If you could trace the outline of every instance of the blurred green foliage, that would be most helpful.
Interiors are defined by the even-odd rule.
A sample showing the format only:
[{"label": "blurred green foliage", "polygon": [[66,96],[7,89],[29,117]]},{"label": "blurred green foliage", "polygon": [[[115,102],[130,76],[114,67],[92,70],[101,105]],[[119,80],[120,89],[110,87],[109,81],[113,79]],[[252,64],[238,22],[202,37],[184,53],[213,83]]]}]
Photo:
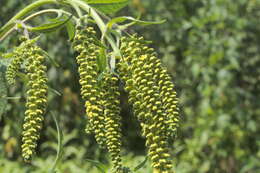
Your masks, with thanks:
[{"label": "blurred green foliage", "polygon": [[[165,0],[161,1],[153,0],[133,0],[129,7],[122,10],[118,14],[138,16],[141,12],[143,20],[158,20],[167,19],[167,23],[145,27],[134,27],[127,30],[132,34],[133,30],[153,41],[152,46],[157,50],[160,57],[172,75],[180,98],[181,122],[177,137],[174,142],[173,157],[176,173],[237,173],[255,173],[260,172],[260,70],[260,0]],[[41,36],[41,46],[61,65],[58,69],[49,62],[49,84],[52,89],[49,92],[49,110],[54,110],[63,134],[63,157],[57,169],[63,173],[98,172],[97,167],[86,159],[99,161],[106,165],[110,165],[106,152],[98,147],[93,137],[84,133],[85,124],[84,107],[79,95],[79,85],[74,53],[71,50],[67,35],[62,31]],[[19,172],[48,172],[54,162],[57,148],[57,134],[55,123],[48,112],[47,114],[37,156],[31,165],[23,163],[20,153],[21,131],[25,101],[24,94],[25,89],[19,80],[15,86],[8,86],[8,96],[22,98],[8,100],[7,111],[0,120],[0,172],[14,173]],[[140,128],[135,122],[124,97],[122,97],[124,142],[124,163],[132,169],[145,159],[145,152],[144,141],[136,129]],[[1,1],[0,12],[0,27],[4,24],[7,20],[28,3],[20,0]],[[17,44],[17,34],[14,34],[0,45],[0,52]],[[151,167],[147,164],[137,172],[151,172]]]}]

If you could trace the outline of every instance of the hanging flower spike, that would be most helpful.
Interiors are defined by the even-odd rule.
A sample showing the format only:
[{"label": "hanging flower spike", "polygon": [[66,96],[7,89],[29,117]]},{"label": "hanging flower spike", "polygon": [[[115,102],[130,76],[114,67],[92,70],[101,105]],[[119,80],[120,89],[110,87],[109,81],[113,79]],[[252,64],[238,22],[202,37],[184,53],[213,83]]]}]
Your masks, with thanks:
[{"label": "hanging flower spike", "polygon": [[114,75],[110,72],[105,72],[103,76],[103,87],[102,85],[103,91],[103,96],[102,94],[104,101],[104,110],[106,135],[106,140],[107,148],[111,156],[112,161],[113,165],[113,172],[116,173],[121,173],[123,169],[121,161],[121,157],[120,153],[121,149],[122,142],[121,144],[122,138],[121,131],[120,100],[120,95],[118,83],[119,79]]},{"label": "hanging flower spike", "polygon": [[45,57],[44,57],[41,49],[32,43],[33,43],[30,39],[24,44],[28,44],[27,49],[27,53],[24,55],[27,61],[26,66],[26,71],[29,81],[27,84],[28,89],[27,93],[26,108],[25,117],[23,126],[22,149],[22,155],[25,161],[30,161],[34,153],[37,146],[37,141],[40,136],[40,131],[42,127],[43,118],[43,114],[44,114],[46,110],[47,100],[47,88],[48,90],[47,81],[46,66],[44,65]]},{"label": "hanging flower spike", "polygon": [[101,147],[106,148],[105,129],[105,118],[103,112],[100,95],[100,90],[97,79],[98,77],[98,67],[97,60],[99,52],[99,47],[94,40],[96,40],[95,35],[96,33],[92,27],[88,27],[84,29],[78,26],[76,33],[73,43],[74,49],[80,53],[76,59],[79,66],[78,70],[80,77],[81,95],[85,102],[86,112],[89,122],[87,132],[94,132],[95,136],[97,142]]},{"label": "hanging flower spike", "polygon": [[[162,66],[161,62],[156,56],[156,54],[153,48],[150,48],[143,43],[142,48],[146,55],[148,63],[150,63],[151,71],[154,80],[159,88],[159,91],[163,107],[167,115],[167,119],[166,123],[168,127],[167,135],[169,138],[173,138],[176,132],[176,130],[178,126],[179,118],[178,114],[179,108],[177,107],[178,103],[178,99],[176,95],[176,91],[174,89],[174,84],[172,83],[170,75],[167,73],[166,69]],[[138,39],[143,40],[143,37]]]},{"label": "hanging flower spike", "polygon": [[21,41],[21,44],[17,47],[14,48],[13,52],[9,53],[3,54],[3,57],[13,57],[13,58],[10,64],[7,68],[6,72],[6,76],[7,82],[11,85],[15,83],[15,79],[20,68],[24,61],[26,56],[28,56],[25,54],[28,54],[27,50],[35,41],[36,40],[31,41],[33,40],[28,41],[23,35],[19,40]]},{"label": "hanging flower spike", "polygon": [[[139,108],[136,111],[139,115],[137,115],[142,127],[143,133],[147,140],[146,145],[148,148],[148,154],[151,159],[153,163],[154,168],[165,172],[170,171],[172,166],[170,160],[169,147],[168,140],[169,136],[167,136],[170,130],[169,119],[169,115],[167,115],[167,111],[164,104],[160,87],[155,79],[156,75],[153,70],[154,65],[156,64],[155,59],[150,58],[152,54],[147,54],[146,45],[145,47],[143,38],[138,38],[134,36],[133,38],[122,38],[121,43],[121,52],[123,56],[123,61],[127,64],[128,68],[132,73],[128,78],[126,82],[126,89],[131,97],[131,92],[137,95],[133,100],[133,107]],[[132,87],[127,86],[127,83],[132,83]],[[138,103],[136,107],[136,102]],[[135,88],[134,90],[133,85]]]}]

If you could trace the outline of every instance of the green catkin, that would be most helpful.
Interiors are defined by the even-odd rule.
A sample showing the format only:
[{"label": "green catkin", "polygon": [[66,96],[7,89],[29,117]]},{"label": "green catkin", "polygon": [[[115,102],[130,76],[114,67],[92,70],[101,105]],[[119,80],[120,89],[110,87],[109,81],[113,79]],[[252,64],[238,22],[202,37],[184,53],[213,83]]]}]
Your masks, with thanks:
[{"label": "green catkin", "polygon": [[29,48],[35,43],[36,39],[32,40],[28,40],[24,37],[21,37],[19,40],[23,42],[19,45],[19,47],[14,48],[13,52],[4,54],[3,56],[9,57],[13,57],[13,59],[8,67],[6,71],[6,79],[9,84],[13,84],[15,83],[15,79],[20,68],[24,61],[26,56],[28,56],[28,48]]},{"label": "green catkin", "polygon": [[120,150],[121,152],[121,137],[122,139],[121,131],[120,100],[120,95],[118,83],[118,77],[117,77],[110,72],[105,72],[103,76],[103,84],[102,88],[103,90],[102,94],[104,101],[103,105],[104,107],[105,124],[106,134],[106,142],[107,148],[111,156],[112,161],[113,165],[113,171],[116,173],[121,173],[123,168],[122,166],[121,159]]},{"label": "green catkin", "polygon": [[15,83],[15,79],[19,69],[23,62],[23,59],[20,53],[15,51],[14,50],[13,57],[14,57],[12,61],[11,60],[11,64],[8,67],[6,71],[6,79],[9,84],[13,84]]},{"label": "green catkin", "polygon": [[[178,114],[178,106],[177,108],[178,100],[176,94],[174,90],[174,85],[171,81],[171,78],[167,72],[162,66],[161,61],[157,58],[155,53],[153,49],[143,45],[143,50],[145,53],[147,63],[150,63],[150,69],[154,80],[159,88],[159,91],[163,107],[167,115],[167,119],[166,123],[168,128],[167,135],[171,139],[175,133],[176,129],[177,128],[179,119]],[[144,38],[138,38],[142,40]]]},{"label": "green catkin", "polygon": [[[123,37],[121,41],[121,51],[123,58],[120,63],[119,70],[119,74],[121,74],[121,78],[125,81],[125,88],[129,93],[129,102],[133,104],[134,111],[136,115],[141,123],[143,134],[146,138],[146,145],[148,148],[148,154],[152,162],[153,167],[163,172],[169,172],[172,166],[170,161],[169,146],[169,139],[172,132],[171,127],[175,127],[177,117],[176,114],[172,114],[172,108],[176,113],[176,98],[173,103],[175,107],[170,107],[169,102],[171,97],[176,97],[176,94],[173,90],[173,85],[169,85],[170,80],[166,76],[166,71],[158,71],[157,68],[162,69],[161,65],[155,57],[153,51],[146,46],[143,38],[136,38],[138,37],[128,38]],[[171,96],[172,93],[175,96]]]},{"label": "green catkin", "polygon": [[28,45],[32,41],[28,40],[28,44],[27,49],[25,56],[27,62],[26,65],[26,74],[28,77],[29,81],[27,84],[28,89],[27,92],[26,109],[24,122],[23,126],[22,149],[22,155],[25,161],[30,161],[34,153],[37,146],[37,140],[39,139],[43,121],[43,116],[46,110],[47,100],[47,92],[48,88],[47,83],[47,76],[46,72],[47,68],[44,64],[45,60],[41,49],[35,45]]},{"label": "green catkin", "polygon": [[76,59],[79,66],[78,70],[80,77],[81,95],[85,102],[86,112],[89,122],[87,131],[94,132],[96,140],[99,145],[104,148],[106,147],[105,124],[105,118],[103,114],[103,110],[101,102],[103,101],[100,95],[100,90],[97,79],[99,74],[98,71],[98,58],[100,46],[97,44],[95,36],[96,33],[92,27],[88,27],[84,29],[78,26],[76,33],[73,43],[74,49],[80,53]]}]

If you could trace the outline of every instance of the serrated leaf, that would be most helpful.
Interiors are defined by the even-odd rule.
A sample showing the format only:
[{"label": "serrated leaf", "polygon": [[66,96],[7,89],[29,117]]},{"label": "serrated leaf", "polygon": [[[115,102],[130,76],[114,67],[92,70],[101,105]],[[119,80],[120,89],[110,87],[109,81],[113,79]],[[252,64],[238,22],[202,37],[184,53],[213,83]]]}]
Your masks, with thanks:
[{"label": "serrated leaf", "polygon": [[117,23],[121,23],[126,21],[129,20],[133,22],[126,24],[122,26],[120,26],[124,28],[135,24],[141,25],[145,25],[160,24],[164,23],[167,20],[155,21],[145,21],[134,18],[130,16],[120,16],[122,17],[117,17],[110,20],[107,24],[107,28],[110,29],[112,28],[113,24]]},{"label": "serrated leaf", "polygon": [[130,0],[83,0],[92,6],[93,7],[102,12],[107,14],[111,14],[116,12],[118,11],[127,5],[128,5],[129,1]]},{"label": "serrated leaf", "polygon": [[61,17],[53,19],[52,19],[50,23],[48,23],[41,25],[37,27],[31,27],[27,28],[28,30],[29,31],[34,32],[38,32],[43,33],[52,32],[62,27],[63,26],[70,20],[72,16],[68,17]]}]

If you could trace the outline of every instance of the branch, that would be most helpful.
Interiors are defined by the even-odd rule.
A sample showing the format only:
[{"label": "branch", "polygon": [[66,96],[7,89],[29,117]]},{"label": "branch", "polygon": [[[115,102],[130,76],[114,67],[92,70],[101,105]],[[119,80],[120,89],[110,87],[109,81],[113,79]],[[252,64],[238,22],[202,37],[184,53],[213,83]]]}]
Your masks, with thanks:
[{"label": "branch", "polygon": [[[32,15],[29,16],[22,20],[20,23],[25,23],[25,22],[34,18],[40,15],[47,13],[57,13],[57,14],[61,13],[65,14],[69,16],[73,15],[72,14],[66,11],[57,9],[45,9],[47,10],[42,10],[32,14]],[[1,38],[0,36],[0,41],[4,40],[4,39],[16,29],[16,26],[14,25],[11,29],[10,27],[10,31],[9,29]],[[77,19],[74,15],[73,18],[76,22],[77,20]],[[15,23],[14,24],[17,24],[17,20],[13,22]]]},{"label": "branch", "polygon": [[68,3],[72,5],[72,4],[76,4],[80,7],[85,11],[94,19],[103,35],[105,35],[106,38],[110,44],[112,48],[118,56],[121,56],[120,51],[116,45],[116,44],[111,34],[106,34],[106,25],[101,18],[93,8],[91,7],[86,3],[80,0],[67,0]]},{"label": "branch", "polygon": [[[15,24],[15,21],[20,19],[26,15],[30,12],[39,7],[46,4],[54,4],[58,3],[59,0],[39,0],[27,6],[19,12],[6,23],[0,30],[0,38],[2,38],[2,37],[6,35],[7,32],[9,32],[9,30],[13,28]],[[0,39],[0,40],[1,41],[3,39]]]}]

